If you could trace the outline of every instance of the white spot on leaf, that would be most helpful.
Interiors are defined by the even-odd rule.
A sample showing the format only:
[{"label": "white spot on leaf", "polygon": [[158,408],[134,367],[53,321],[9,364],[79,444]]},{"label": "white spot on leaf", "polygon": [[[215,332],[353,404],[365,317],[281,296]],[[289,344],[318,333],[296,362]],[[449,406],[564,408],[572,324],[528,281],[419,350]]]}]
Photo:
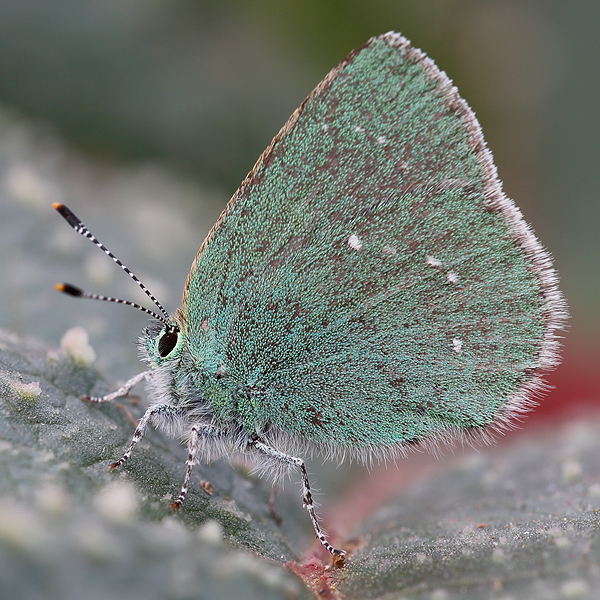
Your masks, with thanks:
[{"label": "white spot on leaf", "polygon": [[88,332],[83,327],[73,327],[65,333],[61,340],[61,348],[65,350],[72,357],[75,362],[84,366],[90,366],[94,361],[96,356],[94,351],[89,342]]},{"label": "white spot on leaf", "polygon": [[504,562],[505,558],[505,554],[503,550],[499,548],[495,548],[492,553],[492,561],[497,563],[501,563]]},{"label": "white spot on leaf", "polygon": [[119,481],[108,484],[102,489],[95,498],[94,501],[96,507],[102,515],[115,524],[122,524],[130,521],[138,510],[138,504],[137,495],[135,489],[131,484]]},{"label": "white spot on leaf", "polygon": [[561,596],[569,600],[582,599],[588,596],[590,590],[586,581],[582,579],[572,579],[574,580],[565,581],[562,585],[560,589]]},{"label": "white spot on leaf", "polygon": [[26,204],[41,206],[54,200],[60,200],[60,192],[52,183],[46,180],[39,174],[34,166],[26,163],[20,163],[11,167],[6,174],[5,184],[9,191],[15,199]]},{"label": "white spot on leaf", "polygon": [[462,349],[463,343],[461,340],[457,339],[453,339],[452,344],[453,342],[453,350],[458,354],[462,353]]},{"label": "white spot on leaf", "polygon": [[577,481],[581,477],[583,469],[581,463],[578,461],[573,459],[571,460],[567,460],[562,466],[562,473],[564,481],[570,482]]},{"label": "white spot on leaf", "polygon": [[198,533],[199,537],[203,540],[214,545],[220,544],[223,540],[223,532],[220,524],[216,521],[212,520],[209,520],[204,522],[202,526],[199,528]]},{"label": "white spot on leaf", "polygon": [[363,246],[362,242],[360,240],[355,234],[352,234],[348,239],[348,245],[352,248],[356,250],[360,250]]},{"label": "white spot on leaf", "polygon": [[37,489],[35,495],[36,504],[42,511],[51,516],[56,516],[66,513],[69,507],[70,499],[68,491],[61,486],[55,483],[47,482]]},{"label": "white spot on leaf", "polygon": [[588,492],[589,495],[598,497],[599,495],[600,497],[600,483],[594,483],[589,487]]},{"label": "white spot on leaf", "polygon": [[34,400],[38,398],[41,393],[41,390],[39,382],[24,383],[21,381],[12,381],[12,387],[21,398],[28,400]]},{"label": "white spot on leaf", "polygon": [[40,517],[32,508],[18,503],[6,496],[0,499],[0,537],[3,547],[11,548],[15,548],[22,551],[32,551],[48,542],[41,521]]}]

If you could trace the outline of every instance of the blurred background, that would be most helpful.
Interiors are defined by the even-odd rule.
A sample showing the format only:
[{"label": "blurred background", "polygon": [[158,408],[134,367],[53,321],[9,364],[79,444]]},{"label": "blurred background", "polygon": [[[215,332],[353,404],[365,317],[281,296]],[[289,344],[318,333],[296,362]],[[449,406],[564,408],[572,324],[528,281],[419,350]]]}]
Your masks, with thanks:
[{"label": "blurred background", "polygon": [[115,253],[137,273],[171,311],[178,307],[185,278],[199,245],[227,201],[267,144],[309,92],[348,52],[372,36],[391,30],[400,31],[448,73],[478,116],[505,187],[554,258],[573,317],[565,339],[564,364],[548,378],[555,387],[532,418],[556,417],[566,410],[587,410],[600,404],[600,316],[597,308],[600,295],[600,113],[600,4],[592,0],[405,0],[208,1],[202,0],[0,0],[0,326],[19,333],[39,336],[56,345],[68,327],[84,325],[98,354],[97,364],[110,380],[127,378],[139,368],[134,340],[147,318],[125,308],[73,300],[52,291],[55,281],[68,281],[97,292],[140,301],[140,293],[103,254],[72,231],[49,207],[52,201],[66,202]]}]

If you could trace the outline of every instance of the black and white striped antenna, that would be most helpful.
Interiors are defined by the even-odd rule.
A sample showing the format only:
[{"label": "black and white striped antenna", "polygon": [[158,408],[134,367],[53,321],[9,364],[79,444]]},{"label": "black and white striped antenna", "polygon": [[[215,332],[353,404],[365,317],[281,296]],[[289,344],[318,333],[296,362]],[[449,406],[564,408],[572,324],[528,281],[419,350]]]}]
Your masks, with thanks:
[{"label": "black and white striped antenna", "polygon": [[120,299],[87,292],[77,287],[67,283],[59,283],[54,287],[59,291],[72,296],[117,303],[134,307],[152,316],[163,323],[168,327],[172,328],[169,315],[157,299],[150,291],[125,264],[124,264],[94,236],[78,217],[66,206],[60,203],[53,203],[53,207],[67,222],[73,229],[91,241],[98,247],[129,275],[158,308],[163,316],[156,313],[136,303]]}]

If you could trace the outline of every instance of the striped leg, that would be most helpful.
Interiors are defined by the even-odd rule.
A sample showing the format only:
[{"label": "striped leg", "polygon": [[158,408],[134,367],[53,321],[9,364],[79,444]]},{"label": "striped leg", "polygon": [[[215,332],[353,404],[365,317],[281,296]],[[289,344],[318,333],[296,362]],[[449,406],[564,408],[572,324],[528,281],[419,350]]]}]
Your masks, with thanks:
[{"label": "striped leg", "polygon": [[300,458],[294,457],[278,451],[257,440],[250,440],[250,445],[264,454],[281,462],[294,465],[300,469],[302,476],[303,498],[303,505],[308,512],[311,519],[316,536],[322,544],[329,552],[333,556],[335,564],[339,566],[343,565],[346,554],[345,550],[336,549],[329,543],[325,534],[321,528],[314,506],[308,477],[304,461]]},{"label": "striped leg", "polygon": [[173,510],[178,510],[185,499],[188,490],[190,478],[194,466],[197,462],[199,447],[200,437],[206,438],[217,439],[221,432],[216,426],[208,424],[196,424],[191,429],[188,441],[188,458],[186,461],[187,468],[180,494],[175,502],[170,505]]},{"label": "striped leg", "polygon": [[106,403],[123,396],[126,396],[133,387],[145,379],[147,380],[152,376],[152,371],[148,370],[137,375],[127,381],[117,390],[104,396],[98,397],[93,396],[91,397],[86,396],[82,399],[97,403]]},{"label": "striped leg", "polygon": [[188,458],[186,462],[187,469],[179,496],[175,502],[170,505],[173,510],[178,510],[185,499],[188,490],[190,477],[194,466],[197,460],[199,434],[198,427],[192,427],[188,443]]},{"label": "striped leg", "polygon": [[121,465],[129,459],[137,443],[141,441],[148,423],[153,416],[157,414],[170,414],[168,413],[179,415],[180,413],[177,409],[169,405],[157,405],[146,410],[139,422],[134,433],[132,440],[128,448],[121,458],[116,462],[110,465],[110,471]]}]

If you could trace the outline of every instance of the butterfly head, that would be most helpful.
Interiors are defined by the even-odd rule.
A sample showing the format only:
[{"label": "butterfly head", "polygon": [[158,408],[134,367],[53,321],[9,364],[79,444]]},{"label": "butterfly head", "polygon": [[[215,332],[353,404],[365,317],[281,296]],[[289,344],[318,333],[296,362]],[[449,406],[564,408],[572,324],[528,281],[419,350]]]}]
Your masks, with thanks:
[{"label": "butterfly head", "polygon": [[144,329],[139,341],[140,343],[140,349],[144,359],[148,361],[152,367],[158,367],[166,363],[179,359],[185,347],[185,336],[178,323],[164,323],[160,321],[156,321],[151,325]]}]

